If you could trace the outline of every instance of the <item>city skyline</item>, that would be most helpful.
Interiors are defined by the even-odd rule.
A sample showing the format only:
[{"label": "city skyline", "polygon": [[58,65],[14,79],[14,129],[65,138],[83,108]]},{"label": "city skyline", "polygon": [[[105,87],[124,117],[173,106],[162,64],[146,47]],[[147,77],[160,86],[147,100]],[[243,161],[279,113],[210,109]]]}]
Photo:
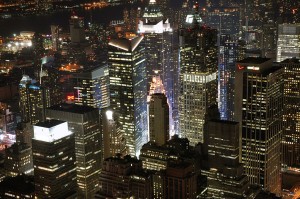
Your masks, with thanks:
[{"label": "city skyline", "polygon": [[185,198],[189,199],[204,198],[247,199],[272,198],[293,199],[300,198],[300,155],[299,151],[300,129],[300,79],[300,2],[291,0],[242,0],[204,0],[200,1],[178,0],[136,0],[68,1],[48,0],[28,1],[9,0],[0,2],[0,198],[78,198],[82,199],[99,198]]}]

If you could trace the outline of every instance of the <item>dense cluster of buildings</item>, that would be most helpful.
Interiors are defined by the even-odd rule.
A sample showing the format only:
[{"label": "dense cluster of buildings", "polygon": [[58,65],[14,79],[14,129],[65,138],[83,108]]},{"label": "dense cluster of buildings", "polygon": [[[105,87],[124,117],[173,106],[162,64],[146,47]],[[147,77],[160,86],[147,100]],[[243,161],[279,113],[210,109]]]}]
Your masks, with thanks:
[{"label": "dense cluster of buildings", "polygon": [[[124,20],[111,22],[108,28],[92,22],[86,26],[84,18],[71,14],[69,32],[65,32],[57,25],[51,25],[51,35],[47,36],[29,32],[16,36],[18,43],[13,39],[0,43],[0,198],[150,198],[172,199],[221,198],[231,199],[250,198],[297,198],[300,194],[300,125],[300,26],[299,3],[292,1],[246,1],[242,3],[236,0],[206,1],[206,6],[185,1],[180,9],[172,10],[167,6],[170,2],[163,0],[150,0],[144,8],[124,9]],[[51,1],[37,1],[40,8],[46,10]],[[114,6],[122,1],[107,1]]]}]

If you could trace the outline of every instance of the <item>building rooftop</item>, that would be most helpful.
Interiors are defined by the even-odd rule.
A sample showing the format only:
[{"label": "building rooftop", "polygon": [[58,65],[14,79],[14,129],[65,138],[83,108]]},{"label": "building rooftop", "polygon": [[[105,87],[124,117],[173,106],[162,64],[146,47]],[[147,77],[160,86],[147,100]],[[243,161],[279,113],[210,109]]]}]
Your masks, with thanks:
[{"label": "building rooftop", "polygon": [[294,58],[290,58],[292,59],[286,59],[279,63],[300,63],[300,59]]},{"label": "building rooftop", "polygon": [[221,123],[226,124],[238,124],[238,122],[234,121],[224,120],[212,119],[211,122]]},{"label": "building rooftop", "polygon": [[50,128],[56,126],[65,122],[66,121],[64,121],[53,119],[50,120],[42,121],[35,124],[34,126],[44,127],[46,128]]},{"label": "building rooftop", "polygon": [[257,64],[261,64],[263,63],[272,60],[269,58],[264,58],[258,57],[260,58],[253,57],[249,57],[242,60],[240,60],[236,63],[244,63]]},{"label": "building rooftop", "polygon": [[113,39],[109,41],[109,45],[126,51],[134,51],[136,48],[140,43],[143,39],[143,36],[139,36],[132,39],[121,38],[119,39]]},{"label": "building rooftop", "polygon": [[93,107],[77,105],[76,104],[60,103],[62,104],[55,105],[48,108],[46,109],[51,110],[53,110],[66,112],[73,113],[82,114],[90,112],[97,110],[98,110],[97,108],[93,108]]}]

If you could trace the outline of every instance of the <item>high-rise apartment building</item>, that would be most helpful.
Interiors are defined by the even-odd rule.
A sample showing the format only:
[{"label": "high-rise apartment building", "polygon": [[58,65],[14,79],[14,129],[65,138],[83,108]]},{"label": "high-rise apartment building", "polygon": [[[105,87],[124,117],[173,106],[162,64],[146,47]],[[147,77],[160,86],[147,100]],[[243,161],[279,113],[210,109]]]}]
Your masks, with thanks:
[{"label": "high-rise apartment building", "polygon": [[35,198],[76,198],[76,176],[75,151],[74,132],[69,131],[67,122],[56,120],[46,120],[46,121],[38,123],[34,125],[34,136],[32,143],[33,160],[35,181]]},{"label": "high-rise apartment building", "polygon": [[219,67],[218,74],[219,94],[218,92],[219,104],[219,108],[221,116],[221,119],[228,120],[233,120],[234,114],[234,84],[235,68],[235,63],[238,59],[238,46],[237,42],[233,40],[229,35],[225,35],[221,34],[219,40],[220,38],[219,53],[219,61],[218,65]]},{"label": "high-rise apartment building", "polygon": [[240,162],[241,158],[241,139],[242,135],[239,129],[239,124],[236,122],[221,120],[211,120],[207,121],[206,128],[204,143],[205,148],[204,152],[207,156],[208,165],[208,169],[202,173],[207,176],[207,194],[208,198],[243,198],[248,190],[249,182],[246,176],[243,171],[244,170],[243,166]]},{"label": "high-rise apartment building", "polygon": [[279,24],[278,27],[278,34],[277,47],[277,51],[276,62],[280,62],[286,59],[292,58],[294,57],[299,59],[300,57],[300,24]]},{"label": "high-rise apartment building", "polygon": [[180,83],[179,106],[179,113],[180,135],[190,140],[191,145],[195,145],[199,142],[203,142],[203,130],[204,118],[207,108],[214,104],[217,104],[217,72],[218,68],[217,59],[217,30],[204,26],[200,26],[197,20],[193,20],[193,27],[180,30],[180,35],[179,39],[180,43]]},{"label": "high-rise apartment building", "polygon": [[99,109],[104,108],[109,106],[109,70],[107,65],[103,65],[105,66],[99,67],[91,71],[78,73],[73,74],[74,90],[74,98],[75,104],[94,107]]},{"label": "high-rise apartment building", "polygon": [[255,184],[259,185],[266,190],[279,195],[281,191],[280,170],[281,170],[280,151],[282,132],[283,96],[283,69],[272,65],[272,60],[265,58],[254,58],[250,57],[237,62],[236,68],[235,85],[240,85],[235,87],[235,120],[239,122],[242,133],[242,163],[244,164],[245,172],[251,184]]},{"label": "high-rise apartment building", "polygon": [[126,140],[126,145],[128,149],[128,153],[133,156],[138,156],[142,145],[147,142],[147,133],[148,129],[147,120],[147,96],[146,79],[145,56],[145,49],[141,44],[144,36],[139,36],[131,39],[123,38],[110,40],[109,43],[108,58],[110,82],[110,106],[118,115],[118,120],[120,123],[122,132]]},{"label": "high-rise apartment building", "polygon": [[300,63],[299,59],[286,59],[278,64],[284,68],[284,107],[283,122],[282,151],[282,164],[293,167],[300,165],[300,130],[299,126],[300,122],[300,83],[299,85],[300,79]]},{"label": "high-rise apartment building", "polygon": [[69,130],[75,134],[75,144],[76,166],[77,179],[78,193],[78,197],[85,198],[92,198],[94,194],[99,188],[99,174],[101,166],[100,164],[101,160],[101,137],[100,124],[99,111],[98,109],[86,106],[81,106],[74,104],[66,104],[62,103],[64,104],[59,104],[46,109],[45,113],[47,119],[55,119],[68,122],[68,126]]},{"label": "high-rise apartment building", "polygon": [[166,96],[164,94],[160,93],[156,93],[151,96],[149,107],[149,133],[150,141],[157,143],[158,145],[162,145],[166,143],[166,141],[168,141],[170,137],[169,132],[169,109]]}]

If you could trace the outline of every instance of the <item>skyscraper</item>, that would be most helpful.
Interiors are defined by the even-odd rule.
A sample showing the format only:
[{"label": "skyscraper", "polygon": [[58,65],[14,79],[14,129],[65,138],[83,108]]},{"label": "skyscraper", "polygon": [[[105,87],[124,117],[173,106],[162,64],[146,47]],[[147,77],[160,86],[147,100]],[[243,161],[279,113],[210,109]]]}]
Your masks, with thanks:
[{"label": "skyscraper", "polygon": [[204,144],[205,148],[204,153],[207,154],[208,166],[208,170],[203,172],[207,176],[208,192],[208,198],[243,198],[248,190],[249,182],[246,176],[243,171],[243,164],[240,163],[241,157],[241,138],[242,136],[239,130],[239,124],[236,122],[221,120],[209,120],[206,125],[206,130],[204,136]]},{"label": "skyscraper", "polygon": [[84,41],[85,39],[84,23],[84,19],[80,17],[76,16],[78,15],[72,15],[70,21],[69,20],[70,25],[70,29],[71,41],[73,43],[80,43]]},{"label": "skyscraper", "polygon": [[218,95],[219,101],[219,108],[221,116],[221,119],[228,120],[233,120],[234,114],[234,82],[235,68],[235,63],[238,59],[238,46],[237,42],[233,40],[229,35],[225,35],[221,34],[219,40],[220,38],[219,53],[219,62],[218,64],[219,68],[218,72],[219,86],[219,91]]},{"label": "skyscraper", "polygon": [[149,108],[149,130],[150,140],[158,144],[156,145],[162,145],[166,143],[166,141],[168,141],[170,137],[169,132],[169,109],[166,96],[164,94],[160,93],[156,93],[151,96]]},{"label": "skyscraper", "polygon": [[33,175],[33,170],[32,153],[31,147],[24,143],[15,143],[10,147],[5,149],[5,158],[4,167],[7,173],[7,176],[15,176],[23,174],[29,175]]},{"label": "skyscraper", "polygon": [[107,108],[105,108],[101,110],[102,115],[101,119],[102,123],[102,153],[103,155],[102,160],[106,159],[107,158],[115,156],[118,154],[122,155],[126,155],[126,141],[123,134],[122,133],[118,119],[117,113],[112,110],[113,109]]},{"label": "skyscraper", "polygon": [[265,58],[252,58],[250,57],[237,62],[237,70],[235,78],[235,87],[235,120],[239,122],[242,133],[242,163],[244,164],[245,172],[251,184],[255,184],[259,185],[266,190],[276,194],[280,195],[281,190],[280,171],[281,167],[280,156],[280,147],[282,131],[283,97],[283,69],[272,65],[272,60]]},{"label": "skyscraper", "polygon": [[63,121],[67,121],[69,130],[70,131],[74,132],[75,136],[76,171],[77,175],[78,197],[85,198],[91,198],[98,189],[99,187],[99,174],[101,166],[100,164],[101,158],[101,135],[100,126],[99,111],[98,109],[86,106],[81,106],[73,104],[65,104],[63,103],[47,108],[45,112],[48,119],[57,119]]},{"label": "skyscraper", "polygon": [[203,131],[204,117],[207,109],[212,105],[217,103],[217,69],[218,71],[217,62],[217,30],[205,26],[201,26],[194,17],[192,21],[192,26],[185,29],[180,30],[180,83],[179,106],[179,111],[180,131],[181,137],[187,137],[190,141],[191,145],[195,145],[199,142],[203,142]]},{"label": "skyscraper", "polygon": [[74,96],[75,104],[94,107],[99,109],[104,108],[109,106],[109,73],[108,75],[109,70],[107,65],[104,65],[104,66],[93,69],[95,70],[85,72],[77,73],[76,72],[73,76],[74,88]]},{"label": "skyscraper", "polygon": [[126,140],[126,145],[128,148],[128,153],[133,156],[138,156],[142,145],[147,142],[147,132],[148,128],[147,123],[147,95],[146,80],[145,57],[145,48],[140,44],[143,39],[142,35],[131,39],[123,38],[117,39],[113,39],[109,41],[108,61],[109,65],[110,87],[110,106],[119,116],[118,120],[120,123],[122,132]]},{"label": "skyscraper", "polygon": [[46,121],[38,123],[34,125],[34,137],[32,143],[35,184],[35,193],[36,198],[76,198],[76,170],[74,145],[75,145],[73,132],[69,131],[67,122],[55,120],[46,120]]},{"label": "skyscraper", "polygon": [[278,34],[277,47],[277,51],[276,62],[280,62],[286,59],[293,58],[293,57],[300,58],[300,24],[279,24],[278,27]]},{"label": "skyscraper", "polygon": [[146,64],[148,83],[147,88],[149,92],[149,87],[153,76],[159,76],[162,80],[165,90],[166,97],[168,98],[170,114],[171,118],[170,123],[170,130],[174,132],[174,120],[177,120],[176,116],[177,116],[173,109],[177,109],[176,98],[179,96],[176,96],[175,87],[178,82],[178,68],[174,61],[173,52],[173,40],[174,34],[170,24],[169,19],[164,19],[159,7],[155,0],[150,0],[149,5],[145,8],[145,12],[141,21],[139,21],[138,32],[144,35],[144,43],[146,52]]},{"label": "skyscraper", "polygon": [[282,164],[293,167],[300,165],[300,131],[299,127],[300,119],[300,84],[299,86],[300,78],[300,63],[299,59],[287,59],[278,64],[284,68],[284,105],[283,124],[284,130],[283,128],[282,145]]},{"label": "skyscraper", "polygon": [[23,77],[19,85],[20,101],[20,107],[22,118],[22,120],[26,122],[31,122],[29,123],[34,124],[44,119],[44,109],[49,106],[50,106],[50,100],[51,98],[49,89],[41,86],[33,80],[31,79],[27,76],[23,76]]}]

